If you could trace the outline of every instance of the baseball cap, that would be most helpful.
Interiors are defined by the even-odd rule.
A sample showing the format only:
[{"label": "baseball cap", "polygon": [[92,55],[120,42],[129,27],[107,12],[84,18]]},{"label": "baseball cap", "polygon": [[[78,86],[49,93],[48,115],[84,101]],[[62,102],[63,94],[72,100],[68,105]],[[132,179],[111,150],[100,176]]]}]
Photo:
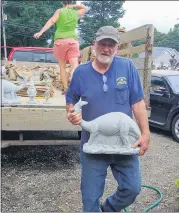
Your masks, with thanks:
[{"label": "baseball cap", "polygon": [[96,41],[99,41],[103,39],[107,39],[108,38],[113,40],[118,43],[119,43],[120,39],[120,34],[118,30],[112,26],[106,26],[102,27],[97,31],[96,36]]}]

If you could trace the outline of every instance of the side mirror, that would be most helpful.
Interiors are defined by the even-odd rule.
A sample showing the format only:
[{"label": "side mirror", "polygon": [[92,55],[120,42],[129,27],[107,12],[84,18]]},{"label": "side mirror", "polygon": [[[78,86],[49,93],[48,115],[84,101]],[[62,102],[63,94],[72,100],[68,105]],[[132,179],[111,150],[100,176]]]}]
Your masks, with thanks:
[{"label": "side mirror", "polygon": [[159,87],[159,90],[161,94],[165,97],[170,97],[170,92],[164,87]]},{"label": "side mirror", "polygon": [[166,91],[166,88],[164,87],[159,87],[158,89],[162,91]]},{"label": "side mirror", "polygon": [[168,90],[164,87],[158,87],[158,88],[154,90],[154,92],[160,94],[165,97],[170,97],[170,94]]}]

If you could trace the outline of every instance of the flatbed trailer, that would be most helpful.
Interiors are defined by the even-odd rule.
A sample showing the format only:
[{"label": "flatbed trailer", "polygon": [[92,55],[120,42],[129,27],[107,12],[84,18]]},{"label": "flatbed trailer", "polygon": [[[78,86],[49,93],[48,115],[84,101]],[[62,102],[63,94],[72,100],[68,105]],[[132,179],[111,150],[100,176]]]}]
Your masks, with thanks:
[{"label": "flatbed trailer", "polygon": [[[66,141],[58,140],[27,141],[23,140],[23,131],[77,131],[80,137],[81,126],[72,125],[68,120],[66,113],[65,100],[65,96],[61,94],[61,90],[56,88],[55,87],[54,96],[48,100],[52,103],[50,105],[44,104],[43,105],[44,99],[37,98],[38,104],[28,104],[28,97],[21,97],[21,103],[19,104],[9,106],[3,105],[1,107],[1,118],[2,116],[1,128],[2,132],[8,132],[15,131],[19,132],[19,139],[11,141],[2,140],[2,147],[13,145],[35,145],[56,144],[70,144],[74,143],[74,140],[68,141],[68,143]],[[149,118],[150,116],[150,83],[151,79],[152,59],[152,53],[154,30],[154,26],[149,24],[132,30],[121,34],[121,40],[120,42],[121,48],[119,51],[118,55],[129,58],[133,61],[137,68],[143,85],[145,97],[144,97]],[[16,62],[10,61],[5,63],[17,64],[21,67],[22,66],[50,66],[41,62],[35,64],[22,62]],[[82,49],[82,63],[90,60],[90,48],[89,47]],[[145,40],[144,44],[138,46],[132,47],[131,42],[142,39]],[[134,58],[131,56],[136,53],[138,54],[145,51],[145,57],[141,58],[140,57]],[[49,64],[52,66],[57,66],[57,64]]]}]

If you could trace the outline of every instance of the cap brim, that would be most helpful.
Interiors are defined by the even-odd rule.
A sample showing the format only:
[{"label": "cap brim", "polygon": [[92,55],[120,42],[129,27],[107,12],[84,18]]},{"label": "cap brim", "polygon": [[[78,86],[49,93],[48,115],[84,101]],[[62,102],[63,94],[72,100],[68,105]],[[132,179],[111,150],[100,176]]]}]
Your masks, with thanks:
[{"label": "cap brim", "polygon": [[118,41],[116,38],[108,36],[100,36],[96,38],[96,41],[100,41],[104,39],[111,39],[115,41],[117,43],[119,43],[119,39]]}]

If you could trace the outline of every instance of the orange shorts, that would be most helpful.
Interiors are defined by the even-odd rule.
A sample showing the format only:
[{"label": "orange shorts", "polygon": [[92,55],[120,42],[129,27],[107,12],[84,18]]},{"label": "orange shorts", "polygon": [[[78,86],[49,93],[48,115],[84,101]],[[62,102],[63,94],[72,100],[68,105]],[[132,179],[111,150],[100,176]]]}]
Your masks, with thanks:
[{"label": "orange shorts", "polygon": [[70,39],[59,39],[55,40],[54,45],[54,53],[53,53],[55,58],[58,59],[68,62],[69,62],[70,57],[71,58],[78,57],[80,56],[79,45],[78,41],[72,38],[68,38]]}]

